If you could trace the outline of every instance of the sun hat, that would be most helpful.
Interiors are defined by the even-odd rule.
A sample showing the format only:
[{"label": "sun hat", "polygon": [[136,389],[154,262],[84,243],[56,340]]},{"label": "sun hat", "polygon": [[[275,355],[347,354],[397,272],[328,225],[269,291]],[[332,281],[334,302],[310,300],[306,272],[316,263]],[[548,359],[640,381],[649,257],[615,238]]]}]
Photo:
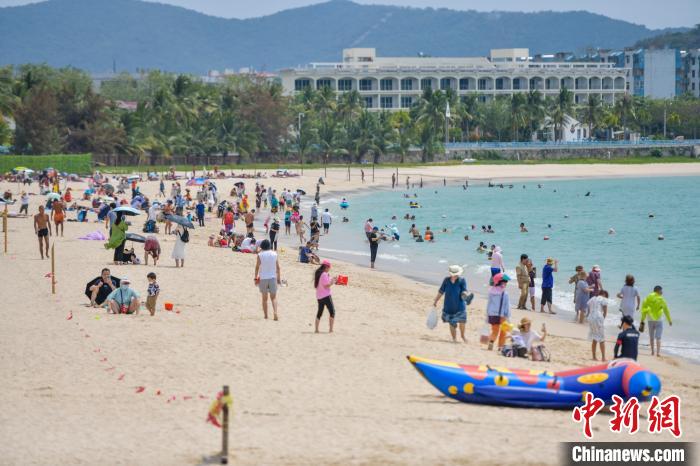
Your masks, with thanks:
[{"label": "sun hat", "polygon": [[546,259],[546,263],[548,264],[552,264],[554,262],[553,258],[549,257]]},{"label": "sun hat", "polygon": [[520,322],[518,327],[521,328],[528,324],[531,324],[531,320],[527,317],[523,317]]},{"label": "sun hat", "polygon": [[322,265],[325,266],[331,267],[329,266],[331,266],[331,262],[328,260],[326,259],[322,261]]},{"label": "sun hat", "polygon": [[127,277],[123,277],[120,281],[120,283],[131,283],[130,279]]},{"label": "sun hat", "polygon": [[448,269],[450,276],[460,276],[462,275],[464,270],[461,266],[457,265],[449,265]]},{"label": "sun hat", "polygon": [[510,281],[510,277],[504,273],[497,273],[493,278],[493,282],[494,286],[499,286],[502,282],[506,282]]},{"label": "sun hat", "polygon": [[592,270],[596,272],[600,272],[601,270],[599,265],[594,265],[592,269]]}]

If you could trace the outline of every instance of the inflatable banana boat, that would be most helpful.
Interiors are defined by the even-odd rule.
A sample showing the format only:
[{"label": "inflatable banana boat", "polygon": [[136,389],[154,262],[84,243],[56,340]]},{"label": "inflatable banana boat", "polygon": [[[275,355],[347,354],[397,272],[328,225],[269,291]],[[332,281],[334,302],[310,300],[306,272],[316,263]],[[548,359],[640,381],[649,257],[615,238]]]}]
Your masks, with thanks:
[{"label": "inflatable banana boat", "polygon": [[408,356],[409,360],[422,376],[446,396],[463,402],[496,405],[537,408],[569,409],[582,404],[586,392],[591,392],[594,396],[603,400],[608,404],[612,403],[612,396],[617,395],[624,399],[635,397],[644,402],[661,391],[661,382],[657,375],[639,366],[635,361],[623,359],[600,365],[555,372],[536,370],[509,369],[501,367],[485,366],[472,366]]}]

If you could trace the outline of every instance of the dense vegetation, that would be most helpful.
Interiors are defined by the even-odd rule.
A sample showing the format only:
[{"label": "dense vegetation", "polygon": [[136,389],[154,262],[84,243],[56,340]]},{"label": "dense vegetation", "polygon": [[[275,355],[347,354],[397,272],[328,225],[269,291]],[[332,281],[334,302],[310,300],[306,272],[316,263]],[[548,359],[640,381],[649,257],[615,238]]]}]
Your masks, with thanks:
[{"label": "dense vegetation", "polygon": [[423,9],[373,5],[362,5],[340,0],[284,11],[268,16],[243,20],[216,18],[169,5],[131,0],[52,0],[18,7],[0,8],[0,64],[43,63],[58,67],[72,66],[98,73],[112,70],[115,62],[117,70],[155,69],[202,74],[209,70],[252,66],[260,70],[272,70],[317,61],[338,61],[345,46],[376,47],[381,55],[414,56],[420,52],[435,56],[485,56],[491,48],[514,47],[529,47],[532,53],[550,53],[560,51],[581,51],[590,47],[621,48],[658,33],[641,26],[582,11],[529,13],[460,11],[427,8]]},{"label": "dense vegetation", "polygon": [[[626,96],[613,106],[604,104],[595,96],[583,105],[574,105],[572,92],[565,90],[547,99],[537,90],[482,103],[474,93],[461,100],[453,91],[426,91],[410,111],[380,112],[364,110],[359,92],[349,92],[338,98],[331,89],[307,90],[292,98],[283,95],[280,84],[256,77],[234,77],[219,85],[205,84],[189,76],[152,72],[139,81],[127,75],[104,85],[99,94],[93,92],[88,74],[74,69],[55,69],[45,66],[24,65],[16,70],[10,67],[0,68],[0,115],[9,118],[0,118],[0,144],[13,144],[17,153],[32,154],[67,153],[128,154],[141,163],[154,163],[162,156],[240,155],[236,162],[251,160],[265,162],[273,155],[291,160],[346,161],[380,160],[386,154],[397,154],[402,160],[411,148],[419,147],[426,162],[442,150],[447,126],[449,141],[528,141],[545,133],[560,136],[568,115],[573,115],[596,136],[603,139],[614,133],[636,131],[645,136],[657,137],[663,134],[663,117],[666,110],[668,136],[696,137],[700,124],[700,101],[689,97],[667,100],[650,100]],[[119,104],[125,100],[137,101],[136,110],[125,109]],[[449,101],[451,112],[446,123],[446,108]],[[9,119],[15,122],[16,129],[10,132]]]},{"label": "dense vegetation", "polygon": [[692,29],[685,32],[674,32],[663,34],[638,41],[635,45],[635,47],[644,48],[678,48],[684,50],[700,48],[700,24],[698,24]]}]

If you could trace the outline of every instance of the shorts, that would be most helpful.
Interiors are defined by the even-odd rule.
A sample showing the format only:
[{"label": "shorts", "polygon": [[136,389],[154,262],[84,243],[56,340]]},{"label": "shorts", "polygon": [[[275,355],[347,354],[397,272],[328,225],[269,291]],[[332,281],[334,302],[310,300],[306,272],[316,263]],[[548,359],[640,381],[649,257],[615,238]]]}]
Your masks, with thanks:
[{"label": "shorts", "polygon": [[291,221],[284,220],[286,221],[284,221],[285,227],[291,227]]},{"label": "shorts", "polygon": [[323,223],[323,227],[326,231],[327,230],[330,228],[330,224],[328,223]]},{"label": "shorts", "polygon": [[225,224],[225,230],[228,234],[229,233],[233,230],[233,224]]},{"label": "shorts", "polygon": [[270,279],[260,279],[258,286],[261,293],[265,293],[276,294],[277,292],[277,281],[275,277]]},{"label": "shorts", "polygon": [[246,224],[246,228],[251,229],[253,229],[254,225],[253,223],[249,223],[251,224]]},{"label": "shorts", "polygon": [[535,287],[529,287],[529,296],[531,297],[535,297]]},{"label": "shorts", "polygon": [[501,269],[497,267],[491,267],[491,276],[493,277],[502,271],[501,270]]},{"label": "shorts", "polygon": [[547,303],[551,304],[552,302],[552,288],[542,288],[542,292],[541,303],[543,305]]},{"label": "shorts", "polygon": [[156,310],[157,296],[147,296],[146,301],[146,306],[147,310],[151,313],[155,313]]},{"label": "shorts", "polygon": [[63,223],[64,219],[64,215],[63,213],[57,214],[59,213],[55,213],[54,216],[54,222],[57,224]]},{"label": "shorts", "polygon": [[662,338],[663,328],[663,321],[659,320],[658,321],[650,320],[648,322],[648,327],[649,335],[651,340],[659,340]]},{"label": "shorts", "polygon": [[41,228],[43,229],[39,229],[37,233],[38,237],[40,238],[48,236],[49,231],[48,228]]}]

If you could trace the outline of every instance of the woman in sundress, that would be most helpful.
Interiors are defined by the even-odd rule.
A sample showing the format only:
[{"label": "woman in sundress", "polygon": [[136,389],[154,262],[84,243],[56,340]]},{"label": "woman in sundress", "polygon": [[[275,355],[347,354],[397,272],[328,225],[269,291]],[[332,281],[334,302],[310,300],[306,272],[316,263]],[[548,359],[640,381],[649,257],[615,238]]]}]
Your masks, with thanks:
[{"label": "woman in sundress", "polygon": [[[176,267],[184,267],[185,251],[186,242],[189,240],[189,235],[184,226],[178,225],[175,231],[176,240],[171,256],[176,261]],[[183,234],[186,239],[188,240],[183,242]]]},{"label": "woman in sundress", "polygon": [[605,352],[605,346],[604,323],[607,315],[608,297],[607,291],[603,290],[599,290],[598,295],[590,299],[587,304],[587,311],[586,315],[589,325],[589,332],[588,339],[591,340],[592,359],[597,361],[596,348],[596,344],[600,345],[601,357],[601,361],[606,361]]}]

